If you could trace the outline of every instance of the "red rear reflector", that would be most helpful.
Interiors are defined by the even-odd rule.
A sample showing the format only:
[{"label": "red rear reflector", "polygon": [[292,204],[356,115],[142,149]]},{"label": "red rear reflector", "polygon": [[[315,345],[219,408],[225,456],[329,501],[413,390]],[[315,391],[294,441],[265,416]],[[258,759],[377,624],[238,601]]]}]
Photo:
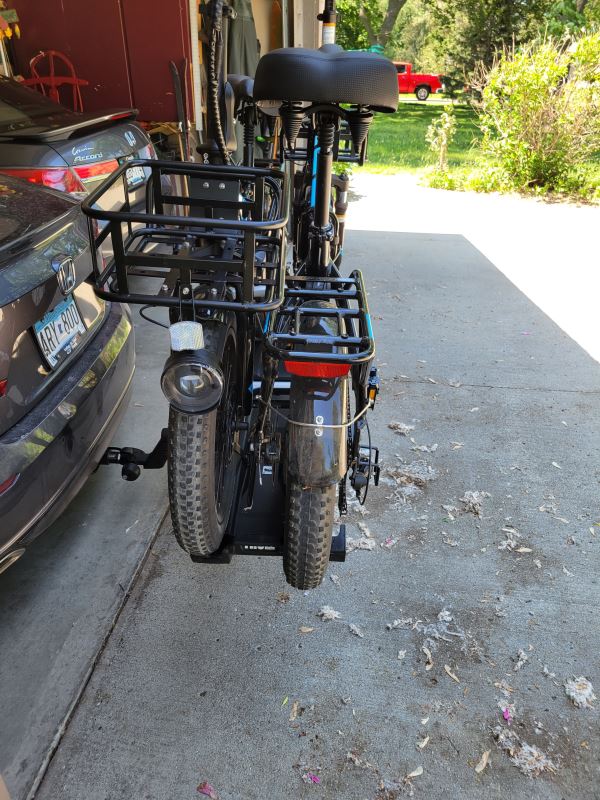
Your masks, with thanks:
[{"label": "red rear reflector", "polygon": [[113,159],[108,161],[98,162],[86,165],[79,165],[74,167],[75,171],[81,180],[94,179],[100,177],[106,177],[116,170],[119,166],[118,161]]},{"label": "red rear reflector", "polygon": [[347,364],[328,363],[301,361],[284,361],[285,368],[288,373],[299,376],[319,378],[329,378],[342,377],[348,374],[351,366]]},{"label": "red rear reflector", "polygon": [[68,168],[25,169],[17,169],[1,169],[0,172],[14,177],[61,191],[69,193],[78,192],[85,192],[85,188],[76,175]]},{"label": "red rear reflector", "polygon": [[0,496],[9,490],[16,482],[20,474],[15,474],[0,484]]},{"label": "red rear reflector", "polygon": [[7,391],[7,386],[8,382],[5,378],[4,380],[0,380],[0,397],[4,397],[6,395]]}]

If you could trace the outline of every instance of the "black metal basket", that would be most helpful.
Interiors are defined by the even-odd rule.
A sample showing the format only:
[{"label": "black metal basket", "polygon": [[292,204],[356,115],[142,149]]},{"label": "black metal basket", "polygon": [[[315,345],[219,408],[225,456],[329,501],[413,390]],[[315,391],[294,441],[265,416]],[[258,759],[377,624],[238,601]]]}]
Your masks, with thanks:
[{"label": "black metal basket", "polygon": [[[151,160],[137,160],[123,163],[81,206],[88,217],[94,267],[93,275],[96,293],[106,299],[135,304],[179,307],[189,312],[192,307],[252,312],[265,312],[277,309],[283,301],[285,285],[285,231],[288,213],[287,178],[283,172],[275,169],[218,166]],[[143,169],[145,177],[145,200],[139,200],[140,190],[129,187],[127,172],[136,167]],[[130,280],[133,276],[158,279],[159,291],[146,291],[151,281],[143,282],[141,290]]]}]

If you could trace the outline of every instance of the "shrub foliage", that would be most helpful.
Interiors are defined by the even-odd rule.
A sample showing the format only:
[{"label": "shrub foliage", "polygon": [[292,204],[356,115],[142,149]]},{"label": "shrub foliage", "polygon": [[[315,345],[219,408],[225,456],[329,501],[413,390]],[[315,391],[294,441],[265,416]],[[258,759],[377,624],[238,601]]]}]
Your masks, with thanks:
[{"label": "shrub foliage", "polygon": [[483,134],[482,149],[498,165],[512,189],[552,191],[574,190],[582,187],[586,163],[600,151],[600,33],[585,35],[570,46],[550,40],[506,51],[498,57],[490,68],[479,66],[474,83],[480,93],[479,122]]}]

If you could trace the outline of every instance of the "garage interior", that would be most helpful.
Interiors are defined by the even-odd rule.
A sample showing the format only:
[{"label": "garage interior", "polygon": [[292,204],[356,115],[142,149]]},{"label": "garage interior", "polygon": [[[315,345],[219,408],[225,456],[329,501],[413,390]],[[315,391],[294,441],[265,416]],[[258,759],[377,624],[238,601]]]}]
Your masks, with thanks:
[{"label": "garage interior", "polygon": [[[31,81],[31,61],[41,52],[53,51],[65,56],[72,65],[78,82],[84,112],[94,112],[118,108],[137,108],[139,121],[153,134],[167,135],[168,146],[161,151],[161,157],[178,157],[172,134],[181,132],[182,122],[178,114],[170,61],[177,66],[183,87],[185,115],[192,143],[201,143],[206,126],[206,36],[203,30],[203,5],[195,0],[173,0],[168,5],[150,3],[145,0],[95,0],[91,5],[77,0],[46,0],[39,2],[8,0],[0,11],[6,25],[0,42],[2,53],[0,68],[5,75]],[[229,31],[228,72],[250,74],[260,55],[281,46],[316,47],[318,37],[317,2],[297,0],[232,0],[233,12]],[[58,88],[60,101],[71,107],[71,84],[66,82]],[[57,75],[69,75],[68,67],[61,63],[56,67]],[[49,90],[38,83],[35,88]]]}]

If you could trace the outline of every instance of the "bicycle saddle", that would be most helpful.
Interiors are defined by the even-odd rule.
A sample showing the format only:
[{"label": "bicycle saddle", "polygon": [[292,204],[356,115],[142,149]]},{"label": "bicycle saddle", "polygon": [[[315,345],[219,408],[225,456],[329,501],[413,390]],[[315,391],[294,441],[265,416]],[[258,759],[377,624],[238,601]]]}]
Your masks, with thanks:
[{"label": "bicycle saddle", "polygon": [[233,90],[235,98],[236,108],[243,100],[251,100],[253,96],[253,87],[254,83],[253,79],[247,76],[238,74],[228,74],[227,79]]},{"label": "bicycle saddle", "polygon": [[262,56],[258,64],[254,84],[254,96],[255,100],[288,101],[305,101],[334,104],[345,103],[368,106],[376,111],[395,112],[398,104],[398,88],[396,67],[387,58],[373,53],[363,52],[348,52],[335,45],[326,45],[317,50],[298,48],[285,48],[274,50]]}]

